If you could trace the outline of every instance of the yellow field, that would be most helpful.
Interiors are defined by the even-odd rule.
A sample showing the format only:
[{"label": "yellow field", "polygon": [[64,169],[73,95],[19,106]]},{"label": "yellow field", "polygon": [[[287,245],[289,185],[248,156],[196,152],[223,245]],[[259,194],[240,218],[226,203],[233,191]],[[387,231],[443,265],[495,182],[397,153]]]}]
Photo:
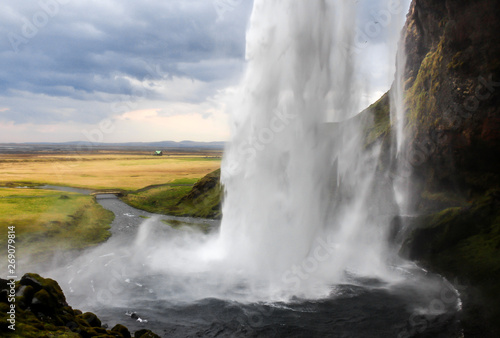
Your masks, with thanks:
[{"label": "yellow field", "polygon": [[142,188],[149,185],[168,183],[176,179],[185,178],[200,178],[220,167],[220,156],[198,154],[192,155],[178,155],[157,157],[147,154],[110,154],[104,153],[83,155],[72,154],[66,155],[0,155],[0,185],[6,185],[13,182],[26,182],[98,189],[107,188],[117,188],[131,190]]},{"label": "yellow field", "polygon": [[[168,183],[173,181],[177,184],[192,184],[198,179],[220,167],[220,153],[195,153],[156,157],[149,154],[127,153],[110,153],[103,152],[82,155],[76,154],[24,154],[12,155],[0,154],[0,186],[39,185],[47,184],[95,189],[113,189],[136,190],[151,185]],[[8,226],[15,226],[19,258],[32,262],[49,258],[57,251],[80,249],[100,243],[110,237],[109,226],[114,216],[111,212],[103,209],[92,196],[49,190],[0,188],[0,236],[3,240],[7,238]],[[190,185],[175,187],[190,190]],[[7,260],[3,260],[0,264],[1,268]]]}]

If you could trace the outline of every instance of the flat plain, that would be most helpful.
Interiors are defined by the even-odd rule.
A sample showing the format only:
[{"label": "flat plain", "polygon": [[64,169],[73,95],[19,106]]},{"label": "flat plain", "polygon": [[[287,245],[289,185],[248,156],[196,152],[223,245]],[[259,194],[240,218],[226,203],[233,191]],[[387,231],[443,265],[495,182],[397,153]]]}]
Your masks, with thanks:
[{"label": "flat plain", "polygon": [[167,154],[163,156],[154,156],[150,153],[106,152],[96,152],[98,153],[78,154],[68,153],[42,154],[38,153],[30,154],[0,154],[0,186],[14,186],[36,184],[42,185],[46,184],[94,189],[115,189],[136,190],[150,185],[163,184],[179,179],[198,179],[220,167],[221,156],[220,152],[200,152]]},{"label": "flat plain", "polygon": [[[19,189],[23,187],[33,187],[47,185],[64,186],[94,190],[105,189],[120,189],[132,192],[157,185],[168,187],[162,189],[180,189],[187,192],[197,180],[220,167],[221,151],[210,151],[168,152],[162,156],[153,156],[151,151],[132,151],[122,150],[116,151],[100,150],[81,154],[73,152],[52,152],[46,153],[38,151],[23,153],[0,154],[0,240],[7,240],[8,228],[15,225],[17,253],[20,260],[34,263],[48,259],[56,253],[83,249],[106,240],[110,237],[109,226],[114,217],[112,213],[102,208],[92,196],[46,189]],[[0,263],[2,268],[7,261],[5,257]]]}]

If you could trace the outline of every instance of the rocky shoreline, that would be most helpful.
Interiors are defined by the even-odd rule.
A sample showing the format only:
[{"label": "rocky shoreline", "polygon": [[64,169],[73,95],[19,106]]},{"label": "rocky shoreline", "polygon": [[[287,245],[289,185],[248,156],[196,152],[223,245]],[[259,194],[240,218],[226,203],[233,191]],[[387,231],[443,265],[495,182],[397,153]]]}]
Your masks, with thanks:
[{"label": "rocky shoreline", "polygon": [[37,274],[27,273],[18,281],[0,279],[0,331],[3,337],[21,337],[25,338],[36,337],[72,337],[133,338],[156,338],[160,336],[147,329],[139,330],[132,334],[124,325],[118,324],[111,328],[107,328],[95,314],[74,309],[67,303],[64,293],[56,281],[48,278],[44,278]]}]

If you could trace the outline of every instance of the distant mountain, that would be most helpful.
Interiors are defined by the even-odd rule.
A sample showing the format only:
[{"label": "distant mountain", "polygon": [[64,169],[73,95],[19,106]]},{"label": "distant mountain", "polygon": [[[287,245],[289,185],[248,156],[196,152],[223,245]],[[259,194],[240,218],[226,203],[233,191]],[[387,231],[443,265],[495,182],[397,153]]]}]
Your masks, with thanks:
[{"label": "distant mountain", "polygon": [[146,142],[135,142],[113,143],[95,143],[87,141],[77,141],[53,143],[49,142],[39,142],[31,143],[15,144],[11,143],[11,145],[52,145],[69,146],[73,145],[86,146],[111,147],[115,146],[126,147],[151,148],[165,148],[188,149],[202,149],[219,150],[223,150],[225,146],[225,142],[199,142],[193,141],[185,140],[180,142],[172,141]]}]

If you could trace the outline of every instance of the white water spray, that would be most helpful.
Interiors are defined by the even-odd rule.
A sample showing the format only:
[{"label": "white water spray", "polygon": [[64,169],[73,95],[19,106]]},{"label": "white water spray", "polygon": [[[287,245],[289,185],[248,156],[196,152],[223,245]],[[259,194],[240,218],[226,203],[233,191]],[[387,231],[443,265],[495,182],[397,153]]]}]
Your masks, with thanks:
[{"label": "white water spray", "polygon": [[[243,302],[270,301],[288,301],[295,297],[315,299],[331,296],[337,283],[355,283],[363,277],[392,281],[399,277],[391,267],[393,257],[388,244],[388,227],[390,215],[384,215],[382,204],[391,199],[392,187],[381,189],[377,169],[380,145],[365,146],[366,119],[352,116],[359,112],[361,95],[355,95],[355,59],[348,47],[355,36],[356,3],[352,1],[317,0],[311,1],[255,0],[247,40],[247,71],[233,106],[233,137],[223,159],[222,178],[226,193],[220,232],[208,235],[192,230],[174,230],[153,218],[142,224],[134,244],[125,246],[116,238],[92,253],[97,261],[105,263],[105,269],[112,269],[116,284],[124,284],[121,289],[95,277],[101,275],[101,265],[78,262],[75,266],[86,265],[85,272],[76,272],[83,285],[88,279],[104,288],[106,297],[96,293],[97,302],[114,304],[124,300],[123,291],[132,280],[137,285],[149,285],[149,290],[140,288],[130,299],[153,296],[155,300],[171,302],[190,302],[208,298],[228,299]],[[125,248],[126,254],[117,254]]]},{"label": "white water spray", "polygon": [[[379,150],[376,146],[368,150],[364,148],[363,125],[360,119],[347,120],[358,108],[359,99],[352,94],[354,61],[346,47],[354,35],[356,10],[354,2],[315,1],[303,2],[269,1],[255,1],[247,43],[248,68],[234,108],[233,137],[224,159],[222,179],[227,192],[223,213],[220,243],[228,259],[239,265],[261,291],[264,284],[272,295],[314,297],[327,295],[332,285],[343,280],[347,271],[364,276],[387,276],[387,262],[388,258],[386,226],[380,223],[372,207],[374,200],[373,182]],[[324,124],[331,117],[336,121],[345,121],[335,124]]]}]

